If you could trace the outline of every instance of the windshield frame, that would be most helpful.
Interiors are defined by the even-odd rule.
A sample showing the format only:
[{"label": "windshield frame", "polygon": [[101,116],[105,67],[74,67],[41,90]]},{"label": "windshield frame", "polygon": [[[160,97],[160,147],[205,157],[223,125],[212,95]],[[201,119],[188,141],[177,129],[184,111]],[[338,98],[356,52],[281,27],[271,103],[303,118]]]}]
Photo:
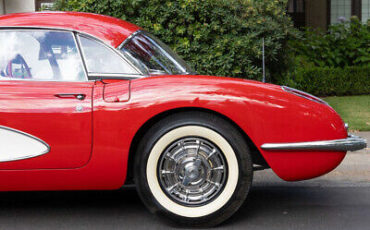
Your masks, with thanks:
[{"label": "windshield frame", "polygon": [[[192,70],[190,66],[176,53],[169,47],[153,35],[146,31],[142,30],[138,30],[133,33],[120,44],[117,48],[120,52],[126,55],[133,56],[127,52],[125,52],[122,50],[126,44],[127,44],[138,35],[142,34],[153,43],[157,46],[157,48],[161,50],[161,51],[177,68],[182,70],[184,72],[177,73],[173,73],[163,72],[156,74],[150,71],[146,65],[136,58],[132,57],[129,58],[131,59],[135,59],[135,66],[148,76],[165,75],[184,75],[197,74],[196,72]],[[171,52],[177,56],[175,56],[171,55],[166,49],[163,45],[167,46],[170,51]],[[176,58],[180,58],[179,62]]]}]

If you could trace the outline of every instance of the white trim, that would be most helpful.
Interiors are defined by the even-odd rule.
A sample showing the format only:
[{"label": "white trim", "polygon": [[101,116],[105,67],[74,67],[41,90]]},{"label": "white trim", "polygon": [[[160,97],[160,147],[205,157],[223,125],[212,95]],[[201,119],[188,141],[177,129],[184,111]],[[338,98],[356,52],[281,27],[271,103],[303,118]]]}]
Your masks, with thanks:
[{"label": "white trim", "polygon": [[47,143],[40,139],[36,137],[21,131],[6,127],[0,125],[0,162],[7,162],[20,160],[32,158],[40,156],[46,154],[50,151],[50,147]]}]

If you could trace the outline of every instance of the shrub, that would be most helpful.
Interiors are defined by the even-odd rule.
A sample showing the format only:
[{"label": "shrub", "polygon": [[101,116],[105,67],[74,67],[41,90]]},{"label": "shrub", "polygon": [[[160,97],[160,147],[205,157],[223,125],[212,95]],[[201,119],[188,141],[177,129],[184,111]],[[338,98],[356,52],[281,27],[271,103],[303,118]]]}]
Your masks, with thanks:
[{"label": "shrub", "polygon": [[360,65],[365,66],[370,64],[370,24],[361,24],[357,17],[352,17],[350,21],[345,23],[337,24],[330,26],[327,33],[320,31],[314,31],[308,28],[302,39],[293,40],[291,44],[294,49],[293,56],[295,56],[295,66],[303,66],[310,65],[322,67],[338,67]]},{"label": "shrub", "polygon": [[277,74],[286,70],[286,48],[288,39],[296,34],[291,21],[285,11],[288,0],[175,0],[58,0],[56,4],[56,10],[91,12],[108,15],[126,20],[136,24],[154,34],[171,47],[193,66],[199,74],[222,75],[255,79],[261,79],[261,39],[265,36],[267,72]]},{"label": "shrub", "polygon": [[318,96],[330,96],[334,95],[336,96],[351,95],[370,94],[370,66],[357,66],[355,67],[346,67],[342,68],[324,67],[298,68],[293,72],[288,74],[288,77],[280,81],[280,84],[285,85],[311,93]]}]

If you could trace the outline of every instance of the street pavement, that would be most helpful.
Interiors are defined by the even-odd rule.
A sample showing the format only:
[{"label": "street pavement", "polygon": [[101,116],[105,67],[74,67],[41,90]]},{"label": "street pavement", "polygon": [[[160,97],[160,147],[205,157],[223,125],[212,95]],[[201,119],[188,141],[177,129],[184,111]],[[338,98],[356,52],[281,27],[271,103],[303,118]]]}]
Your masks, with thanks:
[{"label": "street pavement", "polygon": [[[348,154],[340,166],[332,172],[320,178],[299,182],[285,182],[281,180],[270,170],[259,171],[255,173],[254,186],[245,203],[237,213],[229,220],[215,229],[268,229],[287,230],[291,229],[308,230],[349,230],[370,230],[370,149],[368,149]],[[0,193],[0,230],[21,229],[54,229],[155,229],[167,229],[171,227],[148,212],[141,202],[134,188],[115,191],[48,192]],[[355,134],[366,138],[370,141],[370,132]]]}]

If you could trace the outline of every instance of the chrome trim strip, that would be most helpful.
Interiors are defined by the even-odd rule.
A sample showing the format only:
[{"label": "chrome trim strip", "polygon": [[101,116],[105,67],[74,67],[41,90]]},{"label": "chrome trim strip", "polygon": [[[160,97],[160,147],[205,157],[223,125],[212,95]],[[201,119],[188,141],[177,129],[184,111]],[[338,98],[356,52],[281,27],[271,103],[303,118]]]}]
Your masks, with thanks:
[{"label": "chrome trim strip", "polygon": [[50,79],[51,80],[45,79],[46,80],[40,79],[21,79],[13,78],[1,77],[0,80],[0,82],[10,81],[15,82],[54,82],[71,83],[78,83],[89,82],[93,82],[94,80],[82,81],[69,81],[71,80],[66,81],[62,81]]},{"label": "chrome trim strip", "polygon": [[126,44],[134,37],[138,34],[142,32],[142,30],[137,30],[124,40],[117,48],[119,50],[121,50],[124,45]]},{"label": "chrome trim strip", "polygon": [[[323,104],[328,105],[329,105],[328,103],[320,98],[317,97],[309,93],[293,88],[286,86],[281,86],[282,90],[286,92],[297,96],[314,102]],[[311,98],[304,96],[305,94],[313,98]],[[296,93],[297,92],[301,93],[300,94]],[[295,90],[296,92],[294,92]]]},{"label": "chrome trim strip", "polygon": [[343,139],[332,140],[322,141],[302,142],[292,143],[268,143],[261,145],[262,150],[275,151],[344,151],[342,152],[349,151],[354,151],[366,148],[367,144],[366,140],[360,137],[352,135],[349,135],[347,138]]},{"label": "chrome trim strip", "polygon": [[120,78],[118,77],[134,78],[138,78],[136,77],[141,76],[143,75],[135,74],[123,74],[107,73],[89,73],[89,76],[92,77],[101,77],[105,78],[109,77],[113,77]]},{"label": "chrome trim strip", "polygon": [[35,140],[43,144],[47,149],[47,150],[41,153],[36,155],[32,155],[16,158],[10,159],[12,160],[0,161],[1,162],[8,162],[17,161],[21,160],[28,159],[41,156],[46,154],[50,152],[51,148],[47,143],[39,138],[36,137],[32,135],[15,129],[3,126],[0,126],[0,130],[1,129],[8,131],[14,132],[25,136]]},{"label": "chrome trim strip", "polygon": [[86,79],[87,79],[87,81],[89,80],[88,76],[88,72],[86,63],[84,57],[82,53],[82,49],[81,46],[77,32],[73,32],[73,35],[74,39],[78,52],[79,56],[80,56],[84,71]]}]

